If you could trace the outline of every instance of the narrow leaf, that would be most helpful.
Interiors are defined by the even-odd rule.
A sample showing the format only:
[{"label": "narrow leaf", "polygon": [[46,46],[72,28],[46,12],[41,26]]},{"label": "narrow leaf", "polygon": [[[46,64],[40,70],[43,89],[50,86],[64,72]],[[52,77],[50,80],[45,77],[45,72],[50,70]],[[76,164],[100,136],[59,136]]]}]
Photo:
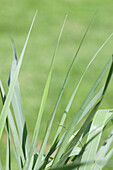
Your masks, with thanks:
[{"label": "narrow leaf", "polygon": [[[95,106],[91,112],[81,128],[77,134],[74,138],[72,142],[68,148],[66,152],[62,158],[61,159],[60,158],[63,153],[66,148],[67,144],[67,141],[73,133],[77,122],[79,120],[75,118],[77,117],[75,115],[75,117],[72,121],[68,129],[67,128],[67,132],[66,132],[63,140],[61,144],[57,153],[53,162],[53,165],[59,161],[59,163],[57,164],[62,165],[68,157],[74,147],[82,134],[87,127],[91,120],[98,108],[102,100],[107,89],[109,83],[112,77],[113,66],[113,62],[112,62],[110,70],[108,75],[107,78],[102,94],[101,98],[97,104]],[[84,111],[80,110],[81,111],[80,115],[76,115],[80,118],[81,117],[81,113]],[[60,161],[58,160],[60,159]]]},{"label": "narrow leaf", "polygon": [[6,170],[11,170],[11,149],[10,146],[11,148],[10,144],[10,140],[9,135],[10,137],[10,131],[9,126],[8,119],[7,117],[6,121],[7,135],[8,133],[7,140],[7,144],[6,157]]},{"label": "narrow leaf", "polygon": [[103,161],[106,156],[106,154],[108,151],[112,142],[113,142],[113,129],[110,134],[103,144],[98,151],[96,157],[95,156],[94,170],[98,169],[96,168],[100,166],[101,162],[103,162]]},{"label": "narrow leaf", "polygon": [[91,108],[94,104],[95,102],[93,101],[97,101],[98,98],[102,95],[103,89],[103,88],[100,90],[94,98],[95,99],[90,102],[91,99],[95,93],[95,91],[97,87],[105,75],[105,74],[107,71],[111,63],[111,58],[103,70],[96,82],[89,93],[85,100],[76,114],[69,127],[66,132],[63,140],[59,148],[54,160],[54,165],[56,161],[57,162],[60,158],[67,146],[67,142],[68,140],[73,134],[76,126],[80,121],[86,114]]},{"label": "narrow leaf", "polygon": [[[53,67],[54,61],[56,54],[57,49],[60,39],[63,29],[64,25],[66,21],[67,15],[64,21],[64,23],[61,29],[60,35],[59,35],[55,50],[52,58],[52,62],[51,63],[49,72],[47,80],[45,86],[43,94],[41,103],[38,116],[36,123],[34,132],[32,141],[31,146],[30,152],[28,158],[28,159],[24,167],[24,169],[28,169],[31,157],[32,157],[32,154],[36,145],[37,140],[40,126],[41,121],[43,113],[45,106],[48,93],[50,84],[50,82],[52,74]],[[42,158],[43,154],[42,151],[40,155],[39,153],[38,160]]]},{"label": "narrow leaf", "polygon": [[[52,124],[51,120],[50,119],[50,123],[48,127],[45,135],[44,140],[41,147],[38,158],[37,159],[34,169],[36,169],[36,168],[40,162],[44,153],[45,148],[46,146],[50,131]],[[50,69],[50,79],[51,77],[52,71],[54,59],[56,55],[56,53],[60,39],[62,34],[63,30],[67,17],[67,14],[64,20],[64,22],[61,29],[57,42],[56,47],[54,52],[53,57],[52,63]]]},{"label": "narrow leaf", "polygon": [[71,106],[77,91],[86,73],[88,69],[98,54],[107,43],[111,38],[113,36],[113,32],[105,41],[100,47],[92,58],[88,65],[87,66],[85,70],[78,83],[74,90],[70,99],[63,114],[63,115],[59,124],[59,127],[58,128],[54,139],[53,142],[54,143],[58,137],[61,131],[64,124],[66,118]]},{"label": "narrow leaf", "polygon": [[[8,119],[10,127],[12,132],[13,138],[13,142],[12,142],[14,146],[13,145],[13,149],[16,159],[17,157],[16,161],[17,159],[17,163],[20,169],[22,168],[20,168],[21,162],[22,160],[23,164],[25,160],[24,157],[21,144],[20,143],[19,137],[18,136],[18,132],[17,132],[15,123],[10,109],[9,108],[8,115]],[[0,90],[3,103],[4,105],[5,99],[6,99],[5,94],[1,81],[0,82]],[[11,142],[11,138],[9,134],[8,135],[8,136]],[[15,150],[16,147],[16,152]]]},{"label": "narrow leaf", "polygon": [[[14,111],[15,118],[19,134],[21,143],[23,150],[24,156],[26,159],[26,156],[29,151],[30,147],[28,137],[26,125],[25,119],[22,106],[20,91],[19,84],[18,80],[17,79],[17,83],[16,83],[12,99],[12,103]],[[10,74],[8,83],[10,87],[10,84],[13,78],[17,65],[18,61],[17,60],[17,56],[15,46],[13,41],[13,46],[14,60],[13,60]]]},{"label": "narrow leaf", "polygon": [[87,140],[88,141],[99,132],[100,132],[98,136],[97,135],[91,143],[90,141],[90,143],[86,148],[84,153],[83,153],[81,162],[86,162],[86,165],[85,166],[80,168],[80,170],[84,170],[91,169],[92,165],[90,164],[89,166],[87,163],[92,161],[93,162],[94,162],[96,153],[97,153],[98,146],[101,138],[103,128],[104,128],[107,117],[107,113],[108,115],[109,111],[104,110],[101,110],[97,111],[94,117],[89,133]]},{"label": "narrow leaf", "polygon": [[20,69],[22,62],[25,50],[27,45],[31,30],[32,30],[32,28],[37,12],[36,13],[33,19],[28,35],[23,49],[18,63],[13,79],[10,85],[8,93],[4,104],[0,115],[0,140],[2,135],[2,134],[5,124],[6,118],[8,114],[8,112],[12,98],[14,90],[17,80]]}]

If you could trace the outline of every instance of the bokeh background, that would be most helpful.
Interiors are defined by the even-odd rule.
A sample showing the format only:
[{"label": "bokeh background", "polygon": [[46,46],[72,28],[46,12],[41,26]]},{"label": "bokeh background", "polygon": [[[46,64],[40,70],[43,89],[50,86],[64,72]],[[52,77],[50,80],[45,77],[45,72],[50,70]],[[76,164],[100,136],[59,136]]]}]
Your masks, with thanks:
[{"label": "bokeh background", "polygon": [[[4,86],[6,92],[7,94],[8,88],[7,83],[13,57],[11,38],[15,41],[18,57],[19,59],[33,16],[38,8],[38,12],[24,57],[19,77],[21,92],[23,106],[30,138],[31,140],[40,104],[51,61],[56,44],[59,33],[66,15],[67,14],[68,16],[57,52],[52,77],[48,98],[45,109],[39,137],[39,145],[43,138],[44,134],[55,104],[61,89],[66,74],[85,31],[92,17],[98,8],[97,13],[89,31],[81,48],[71,73],[68,83],[64,92],[60,103],[58,107],[50,138],[49,137],[48,146],[49,146],[53,138],[54,133],[59,123],[61,117],[68,101],[76,85],[89,62],[98,49],[113,31],[113,0],[102,0],[104,1],[96,0],[49,0],[25,0],[21,1],[11,0],[0,0],[0,78]],[[89,69],[80,86],[66,121],[64,131],[71,121],[93,85],[106,63],[112,55],[113,51],[113,38],[112,38],[98,55]],[[101,108],[113,108],[113,82],[111,82],[108,90],[102,103]],[[0,155],[3,165],[5,162],[5,156],[6,136],[4,131],[0,145]],[[2,103],[0,99],[0,112],[2,108]],[[111,164],[109,164],[105,169],[109,169]],[[17,166],[15,165],[15,161],[13,161],[13,167]],[[106,82],[104,78],[103,83]],[[107,135],[107,130],[105,134]]]}]

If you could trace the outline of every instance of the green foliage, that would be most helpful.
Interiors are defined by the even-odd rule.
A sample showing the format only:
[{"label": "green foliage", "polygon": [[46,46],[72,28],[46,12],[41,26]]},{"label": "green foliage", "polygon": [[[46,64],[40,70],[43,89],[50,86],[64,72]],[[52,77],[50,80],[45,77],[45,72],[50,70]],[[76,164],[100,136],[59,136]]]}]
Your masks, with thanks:
[{"label": "green foliage", "polygon": [[[62,135],[62,129],[70,109],[75,98],[75,95],[78,90],[81,83],[89,67],[98,54],[106,44],[113,34],[110,35],[106,41],[102,44],[93,57],[86,68],[86,69],[81,77],[70,98],[62,116],[60,123],[56,132],[54,132],[54,138],[52,143],[50,149],[45,156],[45,149],[47,145],[48,138],[49,138],[57,108],[67,83],[69,80],[70,73],[72,69],[87,33],[93,20],[92,19],[81,41],[77,51],[67,72],[67,74],[60,92],[58,99],[56,103],[49,123],[40,150],[37,149],[38,139],[39,130],[43,130],[40,127],[49,90],[53,67],[54,61],[59,43],[67,16],[66,17],[60,32],[50,67],[49,73],[47,79],[44,90],[36,123],[34,131],[33,137],[30,145],[29,136],[22,106],[18,77],[22,62],[25,51],[32,28],[36,15],[35,14],[24,46],[18,62],[15,46],[13,42],[13,50],[14,56],[8,82],[9,88],[8,92],[6,97],[2,83],[0,81],[0,89],[3,105],[3,107],[0,116],[0,141],[4,132],[2,131],[5,129],[7,133],[6,160],[6,170],[11,169],[11,162],[12,164],[11,155],[11,147],[15,156],[18,167],[18,169],[28,170],[47,169],[88,169],[101,169],[106,166],[107,163],[111,158],[113,154],[113,150],[110,147],[113,141],[113,132],[111,131],[108,137],[105,141],[103,145],[101,143],[102,135],[108,124],[112,121],[113,115],[113,109],[101,110],[99,108],[112,78],[113,70],[113,56],[109,60],[102,71],[89,93],[78,111],[69,126]],[[99,90],[98,87],[107,73],[107,77],[103,86]],[[2,165],[0,162],[0,167],[2,170]],[[12,104],[12,110],[11,107],[11,102]],[[51,155],[54,154],[55,156]]]}]

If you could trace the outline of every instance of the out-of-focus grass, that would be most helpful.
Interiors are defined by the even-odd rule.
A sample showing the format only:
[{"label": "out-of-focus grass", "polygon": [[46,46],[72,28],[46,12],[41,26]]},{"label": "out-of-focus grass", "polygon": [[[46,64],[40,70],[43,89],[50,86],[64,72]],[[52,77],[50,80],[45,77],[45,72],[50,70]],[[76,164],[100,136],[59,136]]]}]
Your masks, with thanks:
[{"label": "out-of-focus grass", "polygon": [[[79,54],[74,67],[71,73],[70,80],[63,94],[62,99],[63,99],[58,108],[53,129],[57,128],[61,116],[70,97],[73,90],[90,59],[105,40],[113,31],[113,18],[112,1],[102,0],[104,1],[94,1],[86,0],[88,1],[78,0],[77,1],[71,0],[59,0],[55,1],[51,0],[46,1],[44,0],[39,1],[35,0],[15,1],[14,0],[8,1],[0,0],[0,77],[7,92],[6,79],[8,76],[11,65],[12,58],[11,42],[11,38],[13,38],[15,42],[18,54],[20,55],[31,21],[36,9],[38,9],[38,17],[36,20],[28,45],[19,77],[23,102],[23,107],[27,122],[28,130],[31,136],[33,131],[40,104],[43,90],[51,60],[61,25],[62,25],[65,15],[68,14],[68,18],[64,30],[58,49],[53,72],[50,90],[45,110],[45,114],[43,118],[42,131],[40,135],[40,140],[42,139],[48,122],[62,85],[65,75],[78,46],[81,38],[95,11],[99,8],[98,12],[82,47]],[[81,84],[80,88],[72,107],[65,126],[70,122],[89,91],[92,85],[98,76],[98,74],[102,69],[106,62],[112,54],[113,39],[111,39],[107,45],[98,56],[84,78],[84,83]],[[112,91],[112,83],[108,90],[108,92],[101,106],[103,108],[112,108],[113,104],[112,100],[113,96]],[[52,140],[52,134],[49,139]],[[0,111],[1,109],[1,102],[0,104]],[[50,133],[53,134],[54,130]]]}]

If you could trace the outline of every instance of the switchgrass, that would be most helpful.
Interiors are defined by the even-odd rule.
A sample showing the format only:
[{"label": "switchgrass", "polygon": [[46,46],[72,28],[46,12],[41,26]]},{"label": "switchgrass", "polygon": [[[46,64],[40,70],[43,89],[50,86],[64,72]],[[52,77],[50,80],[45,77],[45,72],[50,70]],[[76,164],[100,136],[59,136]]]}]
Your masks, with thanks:
[{"label": "switchgrass", "polygon": [[[3,105],[3,107],[0,116],[0,141],[3,134],[3,130],[5,129],[7,133],[6,160],[6,169],[11,169],[11,153],[12,155],[11,148],[13,150],[16,160],[19,169],[28,170],[35,169],[33,170],[42,169],[101,169],[106,166],[107,162],[109,161],[113,154],[113,149],[110,148],[113,140],[113,131],[109,134],[103,145],[100,145],[101,138],[104,130],[111,121],[113,117],[113,109],[100,110],[99,107],[103,99],[112,78],[113,70],[113,57],[110,57],[104,68],[81,106],[75,115],[72,121],[62,136],[62,129],[72,104],[76,96],[76,93],[79,89],[79,87],[88,69],[98,54],[103,48],[112,36],[112,34],[107,38],[94,55],[86,68],[72,94],[65,109],[58,127],[56,132],[54,132],[54,138],[50,148],[47,154],[45,156],[45,151],[55,115],[59,103],[60,103],[63,92],[67,83],[69,79],[70,73],[72,69],[82,45],[83,42],[86,36],[94,17],[93,17],[84,34],[77,51],[68,70],[60,93],[57,101],[54,107],[53,112],[44,137],[40,150],[37,149],[38,141],[38,135],[41,130],[40,126],[42,122],[42,118],[44,111],[47,98],[49,90],[53,67],[56,54],[59,43],[63,30],[67,17],[66,16],[60,32],[50,66],[49,72],[45,86],[35,127],[32,139],[30,144],[29,136],[22,106],[18,77],[23,59],[25,51],[37,12],[34,17],[24,46],[18,62],[15,46],[12,40],[14,58],[13,60],[8,82],[9,88],[7,95],[6,95],[1,81],[0,84],[0,89]],[[106,80],[102,87],[98,91],[97,88],[106,76]],[[0,167],[2,170],[2,165],[0,162]],[[13,110],[11,109],[11,102]],[[81,122],[81,128],[79,125]]]}]

